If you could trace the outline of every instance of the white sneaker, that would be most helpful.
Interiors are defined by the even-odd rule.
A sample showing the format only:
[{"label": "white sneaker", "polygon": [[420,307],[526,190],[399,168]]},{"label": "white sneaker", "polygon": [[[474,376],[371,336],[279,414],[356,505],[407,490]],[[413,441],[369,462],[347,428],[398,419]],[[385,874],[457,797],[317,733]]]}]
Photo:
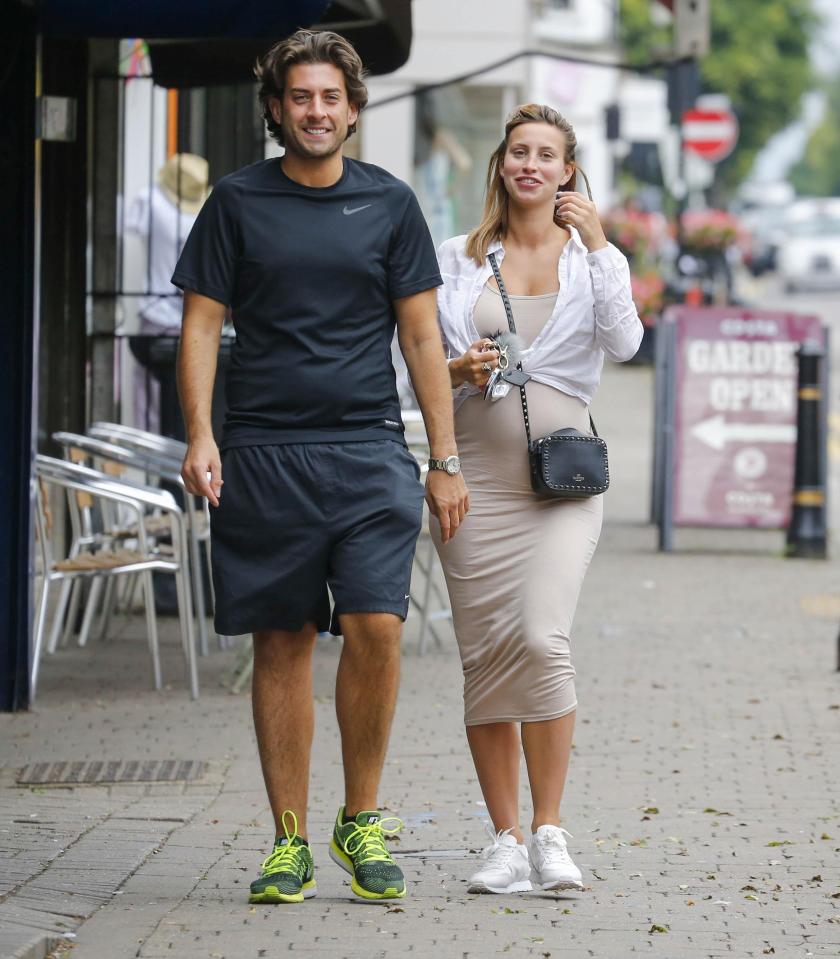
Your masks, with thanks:
[{"label": "white sneaker", "polygon": [[469,878],[468,885],[468,893],[507,893],[531,891],[532,885],[529,877],[531,871],[527,847],[517,842],[507,829],[496,834],[491,832],[494,842],[483,850],[482,857],[486,862],[484,866]]},{"label": "white sneaker", "polygon": [[532,835],[530,846],[530,860],[533,870],[533,878],[538,887],[545,890],[583,889],[581,872],[570,857],[567,848],[566,837],[573,838],[564,828],[546,824],[538,828],[536,834]]}]

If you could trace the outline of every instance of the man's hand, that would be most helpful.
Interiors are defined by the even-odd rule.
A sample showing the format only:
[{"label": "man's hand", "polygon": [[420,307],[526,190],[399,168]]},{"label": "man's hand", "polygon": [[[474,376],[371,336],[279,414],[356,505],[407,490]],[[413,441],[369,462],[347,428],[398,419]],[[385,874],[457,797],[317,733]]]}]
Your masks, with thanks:
[{"label": "man's hand", "polygon": [[469,510],[469,494],[461,473],[452,476],[441,470],[429,470],[427,477],[425,497],[431,513],[439,520],[441,531],[441,540],[444,544],[452,538]]},{"label": "man's hand", "polygon": [[223,483],[221,472],[221,463],[218,448],[214,440],[210,438],[190,442],[183,464],[181,473],[187,492],[191,494],[205,496],[214,507],[218,507]]}]

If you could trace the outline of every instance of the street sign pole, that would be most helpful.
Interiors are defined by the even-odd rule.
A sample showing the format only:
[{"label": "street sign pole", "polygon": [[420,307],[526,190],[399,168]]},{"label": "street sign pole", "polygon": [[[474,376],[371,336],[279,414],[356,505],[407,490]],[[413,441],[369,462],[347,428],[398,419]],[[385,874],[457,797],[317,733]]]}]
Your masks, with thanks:
[{"label": "street sign pole", "polygon": [[673,552],[674,448],[674,432],[676,391],[675,386],[676,348],[676,338],[677,326],[675,322],[663,323],[662,331],[665,335],[663,347],[663,376],[664,392],[662,409],[663,413],[661,440],[661,464],[662,474],[660,482],[661,498],[659,522],[659,550],[665,552]]}]

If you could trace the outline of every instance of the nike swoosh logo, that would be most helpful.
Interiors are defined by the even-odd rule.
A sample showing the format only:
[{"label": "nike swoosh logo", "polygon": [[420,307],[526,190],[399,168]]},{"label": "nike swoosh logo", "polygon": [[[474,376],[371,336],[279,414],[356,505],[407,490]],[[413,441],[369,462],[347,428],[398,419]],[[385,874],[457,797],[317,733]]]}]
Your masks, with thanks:
[{"label": "nike swoosh logo", "polygon": [[345,215],[352,215],[368,208],[373,204],[366,204],[366,205],[351,209],[346,204],[342,210]]}]

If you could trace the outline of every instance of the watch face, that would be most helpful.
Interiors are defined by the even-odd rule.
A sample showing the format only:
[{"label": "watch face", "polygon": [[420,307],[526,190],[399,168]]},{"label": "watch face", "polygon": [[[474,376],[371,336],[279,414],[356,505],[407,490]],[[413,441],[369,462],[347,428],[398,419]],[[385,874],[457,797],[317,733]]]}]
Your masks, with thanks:
[{"label": "watch face", "polygon": [[460,470],[460,461],[458,457],[454,455],[446,458],[445,463],[446,472],[450,475],[456,475]]}]

